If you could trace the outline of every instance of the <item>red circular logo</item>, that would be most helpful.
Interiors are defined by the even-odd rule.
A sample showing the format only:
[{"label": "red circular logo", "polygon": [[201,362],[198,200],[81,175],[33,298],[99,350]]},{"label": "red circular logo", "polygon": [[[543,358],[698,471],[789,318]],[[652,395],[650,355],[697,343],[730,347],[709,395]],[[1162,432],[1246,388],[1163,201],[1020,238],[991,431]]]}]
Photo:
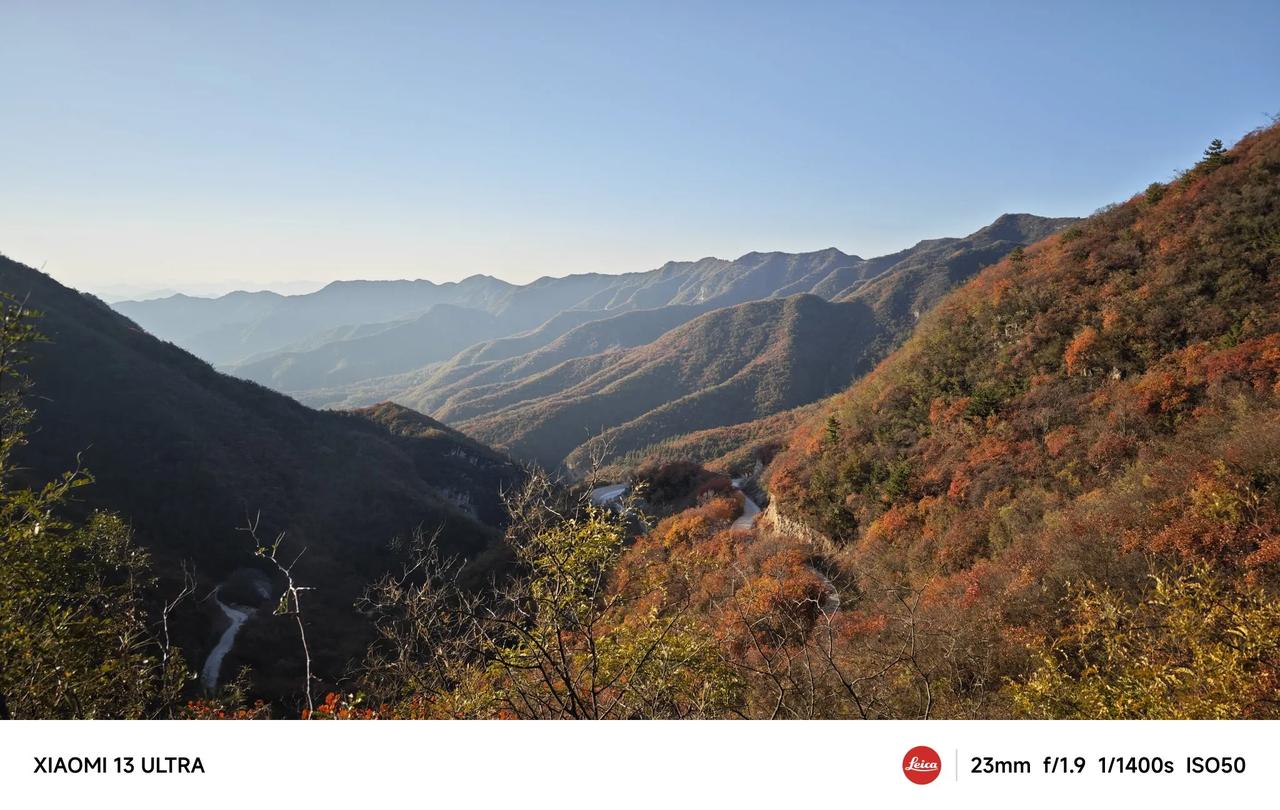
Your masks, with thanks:
[{"label": "red circular logo", "polygon": [[910,781],[916,784],[928,784],[937,778],[941,769],[941,760],[937,752],[927,746],[916,746],[909,750],[903,758],[902,766],[904,774]]}]

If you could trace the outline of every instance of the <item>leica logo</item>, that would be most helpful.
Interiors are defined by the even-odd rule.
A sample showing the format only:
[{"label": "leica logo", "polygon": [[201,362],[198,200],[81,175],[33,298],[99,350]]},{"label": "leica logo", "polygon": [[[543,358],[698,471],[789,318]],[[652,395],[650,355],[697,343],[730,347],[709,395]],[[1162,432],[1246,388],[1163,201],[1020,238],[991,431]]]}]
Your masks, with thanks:
[{"label": "leica logo", "polygon": [[916,746],[908,751],[903,759],[902,768],[907,779],[916,784],[927,784],[935,780],[940,773],[941,765],[941,760],[937,752],[927,746]]}]

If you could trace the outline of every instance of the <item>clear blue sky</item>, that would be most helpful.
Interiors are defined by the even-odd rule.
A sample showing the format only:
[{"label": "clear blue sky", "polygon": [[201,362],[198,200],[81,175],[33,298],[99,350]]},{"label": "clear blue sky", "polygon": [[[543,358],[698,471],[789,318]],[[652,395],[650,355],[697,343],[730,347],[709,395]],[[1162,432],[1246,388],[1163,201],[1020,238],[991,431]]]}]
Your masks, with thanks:
[{"label": "clear blue sky", "polygon": [[1005,211],[1083,215],[1194,162],[1211,137],[1232,141],[1280,110],[1280,2],[1012,3],[595,2],[589,3],[64,2],[0,0],[0,251],[86,289],[122,284],[179,288],[231,279],[251,286],[297,279],[423,277],[447,281],[481,271],[516,281],[575,272],[641,270],[674,258],[835,247],[865,256],[887,253],[925,238],[968,233]]}]

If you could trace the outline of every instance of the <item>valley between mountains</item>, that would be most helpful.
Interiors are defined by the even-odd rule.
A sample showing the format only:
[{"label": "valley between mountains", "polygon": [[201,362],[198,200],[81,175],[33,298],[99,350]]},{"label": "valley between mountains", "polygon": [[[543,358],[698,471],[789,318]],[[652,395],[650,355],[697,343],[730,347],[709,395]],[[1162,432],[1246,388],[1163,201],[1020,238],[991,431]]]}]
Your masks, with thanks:
[{"label": "valley between mountains", "polygon": [[931,239],[886,257],[864,258],[835,249],[676,261],[648,271],[546,277],[521,286],[483,275],[456,281],[342,281],[305,296],[245,292],[106,304],[14,259],[0,257],[2,414],[0,705],[20,717],[681,718],[1272,717],[1280,704],[1280,145],[1280,124],[1224,148],[1218,142],[1184,172],[1082,219],[1007,214],[968,236]]},{"label": "valley between mountains", "polygon": [[337,283],[310,295],[284,297],[269,293],[236,293],[217,299],[170,298],[114,305],[150,333],[190,350],[234,376],[254,381],[316,407],[351,408],[391,401],[435,418],[525,462],[581,473],[594,456],[636,458],[684,434],[758,420],[810,403],[841,389],[869,369],[907,334],[916,319],[950,289],[1015,248],[1027,246],[1073,221],[1008,214],[968,237],[932,239],[892,255],[867,260],[830,249],[805,254],[751,253],[732,261],[711,258],[670,263],[649,272],[545,278],[520,287],[484,275],[441,286],[428,281]]}]

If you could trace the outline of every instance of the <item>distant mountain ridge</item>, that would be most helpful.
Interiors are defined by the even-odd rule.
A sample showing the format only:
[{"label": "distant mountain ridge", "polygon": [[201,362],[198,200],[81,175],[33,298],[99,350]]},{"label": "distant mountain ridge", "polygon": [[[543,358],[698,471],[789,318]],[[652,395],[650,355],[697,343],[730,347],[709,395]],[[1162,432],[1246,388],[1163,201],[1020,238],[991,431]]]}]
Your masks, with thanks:
[{"label": "distant mountain ridge", "polygon": [[[132,302],[116,306],[144,326],[238,375],[295,394],[354,382],[352,369],[363,369],[361,380],[403,373],[447,358],[462,348],[453,339],[462,334],[477,343],[525,333],[551,321],[583,323],[621,313],[670,305],[725,306],[775,296],[781,291],[805,292],[840,270],[849,270],[864,260],[830,249],[805,254],[750,253],[735,261],[710,258],[691,262],[670,262],[654,271],[609,276],[592,274],[540,279],[525,285],[513,285],[480,275],[447,286],[426,282],[339,282],[309,296],[233,299],[229,322],[212,327],[192,318],[191,311],[214,312],[217,306],[193,306],[191,299],[178,299],[183,315],[180,329],[167,314],[164,302]],[[433,328],[430,312],[443,305],[477,310],[477,319],[459,334],[446,324]],[[402,335],[403,342],[393,357],[387,353],[381,340],[368,341],[369,333],[390,331]],[[395,322],[373,325],[370,316],[393,313]],[[350,308],[334,307],[341,295],[353,298]],[[399,321],[417,321],[411,328]],[[378,307],[379,295],[388,298]]]},{"label": "distant mountain ridge", "polygon": [[[674,304],[720,306],[811,291],[832,300],[893,264],[892,256],[868,260],[830,248],[806,253],[752,252],[733,260],[710,257],[692,261],[671,261],[654,270],[610,275],[594,273],[542,278],[520,286],[486,275],[474,275],[458,282],[437,283],[426,280],[368,281],[336,281],[311,294],[283,295],[271,292],[235,292],[216,298],[198,298],[180,294],[160,299],[118,302],[112,306],[155,335],[178,345],[219,366],[233,366],[278,351],[296,351],[299,343],[314,342],[318,335],[343,327],[382,324],[417,317],[443,303],[485,312],[500,319],[494,339],[533,329],[560,314],[571,311],[599,311],[601,316]],[[907,254],[928,243],[924,242],[897,255]],[[309,387],[325,387],[325,380]]]},{"label": "distant mountain ridge", "polygon": [[[592,435],[603,432],[614,453],[632,454],[682,434],[749,422],[813,401],[843,387],[901,341],[919,315],[953,287],[1016,248],[1027,245],[1075,220],[1009,213],[967,237],[926,240],[892,255],[866,259],[831,248],[804,253],[750,252],[734,260],[713,258],[669,262],[654,270],[620,275],[586,274],[513,285],[482,275],[442,286],[424,281],[336,283],[308,296],[230,296],[210,301],[143,302],[120,308],[161,329],[180,316],[184,332],[160,336],[197,345],[212,341],[232,344],[213,353],[225,356],[294,336],[283,349],[264,350],[225,369],[322,407],[362,407],[390,400],[455,425],[524,458],[548,466],[581,467]],[[773,319],[798,312],[815,319],[816,328]],[[799,297],[814,299],[785,306],[757,306]],[[379,315],[396,316],[380,322],[358,322]],[[632,391],[624,408],[619,390]]]},{"label": "distant mountain ridge", "polygon": [[[500,362],[438,365],[392,399],[433,415],[522,458],[579,472],[594,458],[640,457],[682,435],[744,425],[733,434],[708,434],[697,446],[712,448],[724,445],[715,435],[757,435],[777,429],[775,415],[832,394],[866,372],[909,333],[917,318],[957,284],[1009,253],[1057,231],[1076,220],[1007,214],[967,237],[929,240],[897,254],[868,261],[825,252],[802,273],[786,254],[752,254],[745,266],[784,268],[784,275],[794,284],[836,291],[832,300],[807,293],[716,308],[714,303],[633,312],[578,326],[542,349]],[[767,419],[769,431],[745,425]],[[779,301],[793,302],[793,308],[775,306]]]},{"label": "distant mountain ridge", "polygon": [[489,276],[473,276],[462,281],[439,284],[428,281],[338,281],[310,294],[286,296],[271,292],[238,292],[210,299],[178,295],[163,299],[118,302],[112,307],[157,336],[170,341],[216,365],[234,363],[268,351],[277,350],[322,332],[346,325],[384,323],[420,314],[438,303],[488,310],[499,307],[501,298],[513,285]]},{"label": "distant mountain ridge", "polygon": [[[390,398],[429,411],[467,385],[461,380],[475,377],[478,385],[497,381],[494,369],[484,369],[478,364],[512,358],[544,348],[571,330],[596,321],[626,335],[617,346],[639,345],[633,336],[639,322],[635,319],[610,320],[624,313],[657,311],[670,306],[684,307],[685,320],[718,307],[809,292],[831,300],[846,299],[890,270],[905,270],[913,262],[926,268],[944,261],[944,253],[962,254],[972,264],[931,283],[944,289],[974,271],[979,263],[993,261],[1013,246],[1029,243],[1062,222],[1028,215],[1007,215],[968,237],[927,240],[895,254],[868,260],[831,248],[807,253],[748,253],[736,260],[704,259],[693,262],[669,262],[656,270],[611,277],[610,285],[526,331],[511,332],[522,324],[513,320],[511,306],[531,294],[544,299],[572,279],[548,279],[517,289],[497,307],[505,312],[491,320],[481,313],[463,331],[452,331],[446,320],[434,328],[428,313],[411,329],[402,322],[335,329],[284,350],[264,354],[226,368],[228,372],[269,385],[318,407],[358,406]],[[448,357],[458,335],[477,336],[477,344]],[[638,316],[673,328],[681,323],[667,314]],[[400,334],[405,342],[389,352],[378,347]],[[372,332],[388,332],[382,340],[365,339]],[[442,395],[432,390],[443,383],[450,390]],[[936,288],[923,292],[930,299],[938,297]],[[594,286],[600,277],[583,277]]]}]

